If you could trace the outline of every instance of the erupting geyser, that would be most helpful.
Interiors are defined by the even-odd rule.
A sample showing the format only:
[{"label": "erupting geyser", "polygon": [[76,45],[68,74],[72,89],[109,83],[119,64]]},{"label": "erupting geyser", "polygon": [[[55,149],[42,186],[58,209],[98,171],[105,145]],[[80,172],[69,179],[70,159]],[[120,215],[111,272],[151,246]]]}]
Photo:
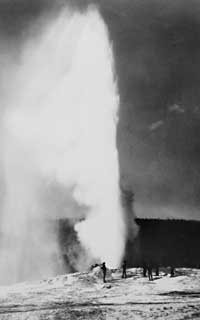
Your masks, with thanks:
[{"label": "erupting geyser", "polygon": [[[9,80],[9,90],[4,92],[3,138],[1,154],[4,172],[5,190],[1,223],[0,272],[0,282],[12,282],[26,279],[46,277],[63,271],[55,230],[47,222],[53,216],[48,199],[44,194],[52,184],[57,185],[68,193],[71,189],[71,195],[80,206],[87,208],[84,221],[77,223],[75,227],[82,245],[86,248],[91,256],[106,261],[109,266],[116,266],[120,263],[124,250],[126,230],[119,198],[119,185],[118,158],[116,146],[116,128],[119,99],[114,74],[113,56],[106,26],[97,10],[92,7],[83,13],[75,12],[67,9],[41,26],[38,34],[33,33],[23,46],[19,62],[10,67]],[[72,216],[68,211],[58,205],[53,214],[54,218]]]}]

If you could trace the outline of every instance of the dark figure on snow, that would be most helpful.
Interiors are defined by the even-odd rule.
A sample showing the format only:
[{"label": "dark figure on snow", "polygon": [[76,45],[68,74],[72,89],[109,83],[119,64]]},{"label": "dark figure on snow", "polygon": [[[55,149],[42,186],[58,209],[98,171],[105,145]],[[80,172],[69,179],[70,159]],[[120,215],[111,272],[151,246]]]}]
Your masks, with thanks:
[{"label": "dark figure on snow", "polygon": [[103,273],[103,281],[105,284],[106,280],[106,265],[104,261],[101,266],[101,269]]},{"label": "dark figure on snow", "polygon": [[147,267],[145,263],[143,266],[143,277],[146,277],[147,275]]},{"label": "dark figure on snow", "polygon": [[155,275],[158,276],[159,276],[159,267],[157,266],[155,270]]},{"label": "dark figure on snow", "polygon": [[126,260],[124,260],[122,266],[122,278],[127,278],[126,270],[127,266]]},{"label": "dark figure on snow", "polygon": [[148,276],[150,281],[153,281],[152,270],[152,268],[149,264],[147,269],[148,273]]},{"label": "dark figure on snow", "polygon": [[170,272],[171,277],[174,277],[175,275],[175,268],[172,266],[171,265]]}]

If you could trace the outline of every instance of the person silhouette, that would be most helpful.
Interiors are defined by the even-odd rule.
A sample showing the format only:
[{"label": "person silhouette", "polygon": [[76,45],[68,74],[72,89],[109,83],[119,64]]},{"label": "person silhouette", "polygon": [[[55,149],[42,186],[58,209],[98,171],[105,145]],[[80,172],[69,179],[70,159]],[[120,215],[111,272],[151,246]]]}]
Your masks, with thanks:
[{"label": "person silhouette", "polygon": [[127,264],[126,260],[124,260],[122,266],[122,278],[127,278],[126,270],[127,266]]},{"label": "person silhouette", "polygon": [[156,266],[155,273],[158,278],[159,275],[159,266]]},{"label": "person silhouette", "polygon": [[148,276],[150,281],[153,281],[152,270],[152,266],[150,265],[149,264],[147,269],[148,273]]},{"label": "person silhouette", "polygon": [[103,273],[103,281],[105,284],[106,280],[106,265],[104,261],[101,266],[101,269]]},{"label": "person silhouette", "polygon": [[143,277],[146,277],[147,275],[147,265],[144,261],[143,266]]},{"label": "person silhouette", "polygon": [[175,275],[175,270],[174,266],[171,266],[170,271],[171,278],[172,277],[176,276]]}]

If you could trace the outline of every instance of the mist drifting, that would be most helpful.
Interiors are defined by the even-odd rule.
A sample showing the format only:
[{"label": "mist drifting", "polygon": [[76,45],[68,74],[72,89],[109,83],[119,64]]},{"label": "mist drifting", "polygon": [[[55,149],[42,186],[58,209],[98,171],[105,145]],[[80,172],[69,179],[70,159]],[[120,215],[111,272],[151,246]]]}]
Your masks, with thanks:
[{"label": "mist drifting", "polygon": [[118,266],[123,255],[125,243],[125,226],[119,198],[119,179],[118,156],[116,146],[116,130],[119,99],[115,77],[112,49],[108,36],[107,29],[99,13],[93,6],[86,11],[81,13],[66,9],[35,29],[30,38],[24,43],[17,63],[12,63],[5,78],[9,81],[9,89],[4,88],[4,108],[2,124],[2,152],[1,156],[5,189],[3,200],[3,208],[1,226],[0,271],[1,282],[13,282],[25,279],[38,278],[63,272],[63,264],[58,247],[56,229],[46,221],[62,217],[72,218],[72,213],[57,205],[53,211],[49,209],[45,192],[53,185],[58,185],[69,197],[69,192],[74,201],[84,208],[83,221],[76,224],[75,228],[81,243],[91,257],[106,261],[109,266]]}]

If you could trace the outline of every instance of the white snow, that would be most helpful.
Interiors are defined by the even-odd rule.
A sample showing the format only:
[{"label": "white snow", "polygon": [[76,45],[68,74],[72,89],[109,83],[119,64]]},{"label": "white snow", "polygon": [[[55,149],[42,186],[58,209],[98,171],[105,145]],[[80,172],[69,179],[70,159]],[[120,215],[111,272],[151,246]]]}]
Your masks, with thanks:
[{"label": "white snow", "polygon": [[150,281],[146,278],[142,278],[142,269],[136,268],[127,270],[128,279],[121,279],[121,270],[114,271],[108,270],[108,276],[106,284],[103,283],[102,276],[100,268],[95,268],[93,271],[80,273],[69,274],[30,283],[26,282],[5,287],[0,287],[0,319],[6,320],[9,319],[35,319],[54,319],[58,320],[63,319],[125,319],[164,319],[168,320],[185,319],[200,319],[200,270],[194,269],[177,269],[175,278],[171,278],[166,272],[166,270],[162,270],[159,277],[154,277],[154,281]]}]

